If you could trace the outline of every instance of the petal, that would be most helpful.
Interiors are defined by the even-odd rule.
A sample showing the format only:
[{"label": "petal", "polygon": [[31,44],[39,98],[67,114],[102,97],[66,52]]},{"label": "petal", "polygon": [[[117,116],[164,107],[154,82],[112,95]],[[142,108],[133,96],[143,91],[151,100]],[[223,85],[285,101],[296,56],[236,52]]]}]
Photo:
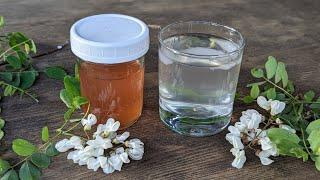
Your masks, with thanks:
[{"label": "petal", "polygon": [[82,120],[81,118],[81,123],[83,126],[87,125],[87,121],[88,123],[87,119],[83,118]]},{"label": "petal", "polygon": [[109,174],[114,172],[115,170],[110,164],[108,161],[106,165],[103,169],[103,171],[105,174]]},{"label": "petal", "polygon": [[[265,156],[267,155],[263,154],[263,151],[262,150],[259,154],[259,157],[262,165],[269,165],[274,162],[274,161],[269,158],[269,156]],[[263,155],[260,155],[261,154]]]},{"label": "petal", "polygon": [[107,167],[108,163],[108,158],[103,156],[101,156],[97,157],[97,158],[100,164],[100,166],[102,169],[106,167]]},{"label": "petal", "polygon": [[259,96],[257,99],[257,104],[262,108],[266,110],[270,110],[271,106],[270,108],[270,104],[264,96]]},{"label": "petal", "polygon": [[238,169],[242,168],[246,160],[246,158],[244,150],[241,150],[237,152],[235,156],[235,158],[232,163],[232,166]]},{"label": "petal", "polygon": [[74,147],[70,144],[68,139],[64,139],[60,141],[55,144],[55,148],[60,152],[65,152]]},{"label": "petal", "polygon": [[98,160],[95,158],[89,158],[87,162],[87,168],[92,170],[97,171],[100,166],[100,164],[99,160]]},{"label": "petal", "polygon": [[129,157],[134,160],[141,160],[143,156],[144,152],[144,148],[143,147],[141,148],[129,148],[128,153]]},{"label": "petal", "polygon": [[243,149],[244,147],[243,143],[242,142],[240,137],[236,136],[232,135],[234,134],[228,133],[226,136],[226,140],[230,142],[229,143],[233,145],[233,147],[239,149]]},{"label": "petal", "polygon": [[89,124],[91,126],[96,124],[97,123],[97,119],[95,115],[93,114],[89,114],[87,118],[88,122],[88,126]]},{"label": "petal", "polygon": [[117,155],[111,155],[109,159],[108,160],[108,161],[112,167],[116,170],[121,171],[121,168],[123,163],[119,156]]},{"label": "petal", "polygon": [[114,138],[116,138],[116,142],[121,143],[122,143],[131,135],[129,134],[131,133],[127,132],[122,133],[124,134],[118,135]]},{"label": "petal", "polygon": [[120,126],[120,122],[118,121],[116,121],[113,125],[111,129],[111,131],[115,132],[116,131],[118,130]]},{"label": "petal", "polygon": [[79,150],[75,150],[77,151],[72,151],[68,153],[67,158],[67,159],[72,160],[73,160],[74,163],[78,163],[80,159],[79,158]]},{"label": "petal", "polygon": [[235,127],[231,125],[228,127],[229,132],[235,135],[236,136],[240,136],[240,131]]},{"label": "petal", "polygon": [[284,110],[285,106],[285,103],[283,102],[277,101],[279,100],[273,100],[275,101],[271,101],[271,110],[270,114],[274,116],[275,115],[279,114],[280,113]]},{"label": "petal", "polygon": [[243,132],[247,131],[247,126],[244,124],[240,122],[236,122],[234,126],[241,132]]},{"label": "petal", "polygon": [[124,153],[122,153],[119,155],[121,160],[122,160],[122,162],[126,163],[130,163],[130,159],[129,161],[128,155],[125,151]]},{"label": "petal", "polygon": [[109,118],[106,123],[105,125],[106,127],[110,127],[114,124],[115,120],[113,118]]}]

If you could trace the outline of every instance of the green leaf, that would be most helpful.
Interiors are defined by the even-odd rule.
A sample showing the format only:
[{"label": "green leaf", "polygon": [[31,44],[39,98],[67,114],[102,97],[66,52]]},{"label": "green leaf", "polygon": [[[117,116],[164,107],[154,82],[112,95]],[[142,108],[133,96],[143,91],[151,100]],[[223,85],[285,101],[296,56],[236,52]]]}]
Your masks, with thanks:
[{"label": "green leaf", "polygon": [[319,156],[315,158],[315,165],[318,171],[320,171],[320,157]]},{"label": "green leaf", "polygon": [[31,52],[36,53],[37,51],[36,46],[33,40],[30,41],[31,46],[31,50],[30,48]]},{"label": "green leaf", "polygon": [[311,90],[310,90],[304,94],[304,98],[307,102],[311,102],[314,98],[315,96],[315,92]]},{"label": "green leaf", "polygon": [[41,173],[39,169],[37,167],[30,163],[31,162],[26,161],[21,167],[19,171],[19,176],[21,180],[36,180],[40,178]]},{"label": "green leaf", "polygon": [[0,140],[4,137],[4,133],[1,129],[0,132]]},{"label": "green leaf", "polygon": [[20,60],[15,56],[9,55],[10,56],[6,56],[5,59],[14,69],[20,69],[22,66],[22,64]]},{"label": "green leaf", "polygon": [[10,72],[0,72],[0,78],[8,82],[12,81],[13,79],[13,74]]},{"label": "green leaf", "polygon": [[259,96],[260,92],[259,86],[258,85],[254,85],[251,87],[250,96],[254,99],[255,99]]},{"label": "green leaf", "polygon": [[25,51],[28,55],[30,52],[30,48],[29,44],[26,44],[24,45]]},{"label": "green leaf", "polygon": [[15,170],[11,170],[7,172],[0,180],[19,180],[18,174],[17,174]]},{"label": "green leaf", "polygon": [[50,164],[50,157],[48,155],[41,153],[36,153],[32,154],[31,158],[31,162],[35,165],[40,168],[48,168],[48,167]]},{"label": "green leaf", "polygon": [[14,91],[13,87],[11,85],[7,85],[5,88],[3,95],[5,96],[9,96],[13,95]]},{"label": "green leaf", "polygon": [[18,56],[21,63],[25,65],[27,65],[26,61],[28,58],[26,54],[24,53],[26,52],[21,51],[17,51]]},{"label": "green leaf", "polygon": [[272,100],[276,99],[276,95],[277,96],[275,88],[271,88],[267,90],[266,95],[268,99],[272,99]]},{"label": "green leaf", "polygon": [[254,99],[250,96],[246,96],[243,98],[243,102],[247,104],[254,102]]},{"label": "green leaf", "polygon": [[56,66],[54,67],[47,67],[44,71],[46,75],[50,78],[56,79],[59,80],[63,80],[64,78],[67,74],[63,68]]},{"label": "green leaf", "polygon": [[319,155],[320,155],[320,129],[318,128],[313,130],[312,130],[308,138],[308,141],[310,145],[310,147],[314,154]]},{"label": "green leaf", "polygon": [[80,106],[88,103],[88,100],[84,97],[80,96],[76,96],[78,97],[73,98],[73,106],[79,109],[82,107]]},{"label": "green leaf", "polygon": [[2,28],[5,24],[4,17],[2,16],[0,16],[0,28]]},{"label": "green leaf", "polygon": [[5,123],[4,119],[0,118],[0,129],[2,129],[4,127]]},{"label": "green leaf", "polygon": [[49,130],[47,126],[46,126],[42,128],[41,136],[43,141],[46,142],[49,140]]},{"label": "green leaf", "polygon": [[274,143],[278,144],[277,141],[282,139],[288,141],[290,141],[294,143],[298,143],[300,142],[300,138],[295,134],[290,132],[290,131],[280,128],[269,128],[267,132],[268,136],[272,142],[276,142]]},{"label": "green leaf", "polygon": [[252,70],[251,68],[251,72],[252,76],[256,78],[260,78],[264,77],[264,73],[262,69],[258,68],[260,69],[253,68]]},{"label": "green leaf", "polygon": [[64,84],[65,88],[66,89],[68,94],[71,95],[72,98],[78,96],[80,96],[80,85],[79,81],[75,78],[70,76],[65,76],[64,80]]},{"label": "green leaf", "polygon": [[288,80],[288,83],[287,88],[288,92],[293,93],[295,90],[294,85],[292,81]]},{"label": "green leaf", "polygon": [[34,84],[36,76],[36,73],[32,71],[33,72],[28,71],[30,72],[22,72],[20,75],[20,82],[21,80],[20,88],[24,89],[28,89],[29,88]]},{"label": "green leaf", "polygon": [[69,109],[64,113],[64,118],[65,120],[69,120],[74,112],[75,110],[75,108],[73,107]]},{"label": "green leaf", "polygon": [[7,161],[0,159],[0,176],[1,176],[8,171],[11,167],[9,163]]},{"label": "green leaf", "polygon": [[49,157],[55,156],[59,154],[59,152],[51,142],[46,149],[45,151],[46,155],[51,156]]},{"label": "green leaf", "polygon": [[267,74],[267,78],[270,79],[275,75],[277,67],[277,63],[276,59],[272,56],[269,56],[267,61],[265,65],[266,72]]},{"label": "green leaf", "polygon": [[68,93],[66,89],[62,89],[60,92],[60,99],[65,103],[68,108],[72,108],[73,107],[72,102],[72,98]]},{"label": "green leaf", "polygon": [[275,143],[279,154],[281,155],[285,155],[299,158],[303,158],[303,161],[306,161],[308,158],[308,154],[304,151],[302,146],[300,144],[299,146],[300,138],[295,134],[290,132],[290,131],[280,128],[272,128],[267,131],[268,136],[273,143]]},{"label": "green leaf", "polygon": [[12,86],[19,87],[21,81],[20,74],[21,73],[15,73],[14,76],[14,80],[11,82],[8,83],[12,85]]},{"label": "green leaf", "polygon": [[280,74],[283,86],[284,87],[286,87],[288,84],[288,76],[285,65],[283,62],[279,62],[278,65],[280,68]]},{"label": "green leaf", "polygon": [[80,63],[78,62],[75,63],[75,69],[74,67],[75,71],[74,69],[75,73],[75,78],[79,81],[80,80],[79,71]]},{"label": "green leaf", "polygon": [[280,64],[279,66],[280,63],[280,61],[276,69],[275,78],[275,83],[277,83],[281,81],[281,72],[282,70]]},{"label": "green leaf", "polygon": [[28,156],[35,152],[37,149],[34,145],[27,141],[23,139],[15,139],[12,143],[12,148],[15,153],[21,156]]}]

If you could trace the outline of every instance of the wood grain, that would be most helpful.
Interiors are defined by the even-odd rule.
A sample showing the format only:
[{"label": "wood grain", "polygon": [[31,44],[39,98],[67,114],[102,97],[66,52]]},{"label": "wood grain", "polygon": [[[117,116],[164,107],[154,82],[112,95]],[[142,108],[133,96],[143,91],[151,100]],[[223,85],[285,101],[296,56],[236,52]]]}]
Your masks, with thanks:
[{"label": "wood grain", "polygon": [[[285,62],[291,78],[298,86],[300,91],[314,88],[319,94],[320,46],[320,1],[314,0],[228,0],[204,0],[200,1],[184,0],[141,1],[129,0],[110,0],[106,1],[92,0],[24,0],[0,0],[0,14],[5,16],[7,23],[7,31],[23,31],[36,41],[41,53],[65,42],[69,37],[69,28],[76,20],[89,15],[105,13],[122,13],[137,17],[149,24],[157,24],[162,26],[179,20],[209,20],[234,27],[242,32],[246,39],[246,45],[238,87],[240,91],[244,91],[246,83],[250,82],[249,69],[257,65],[262,65],[268,55],[273,55]],[[259,159],[253,155],[248,154],[247,162],[242,170],[233,169],[230,164],[233,158],[229,151],[231,147],[224,139],[225,131],[213,137],[199,138],[184,137],[170,131],[160,122],[158,114],[157,57],[157,30],[151,30],[151,48],[146,57],[146,68],[144,108],[143,113],[139,121],[129,129],[133,137],[139,137],[145,144],[145,155],[142,161],[137,161],[124,166],[123,171],[106,176],[101,171],[94,173],[67,160],[65,153],[55,158],[51,167],[43,172],[42,179],[192,179],[318,179],[319,174],[316,170],[312,162],[303,163],[300,159],[277,157],[275,163],[270,166],[264,166],[260,165]],[[14,138],[22,137],[39,144],[39,133],[42,126],[48,125],[51,130],[59,126],[62,121],[65,109],[58,95],[63,83],[40,76],[32,90],[38,94],[40,103],[36,104],[31,99],[15,97],[2,101],[3,111],[2,115],[7,121],[5,143],[9,143]],[[36,67],[42,68],[48,65],[61,65],[67,68],[68,72],[72,72],[75,57],[68,47],[58,53],[35,60]],[[2,156],[17,161],[8,149]],[[235,114],[239,113],[244,107],[236,102],[235,107]]]}]

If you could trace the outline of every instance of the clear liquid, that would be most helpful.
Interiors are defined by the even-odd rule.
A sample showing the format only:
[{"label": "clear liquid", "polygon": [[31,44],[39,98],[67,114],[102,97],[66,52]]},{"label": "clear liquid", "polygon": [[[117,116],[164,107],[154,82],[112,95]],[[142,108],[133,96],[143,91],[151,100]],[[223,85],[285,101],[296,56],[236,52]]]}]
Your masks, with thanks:
[{"label": "clear liquid", "polygon": [[224,39],[203,34],[185,34],[183,35],[170,37],[163,42],[176,50],[184,53],[209,56],[213,57],[209,60],[205,58],[196,58],[178,55],[170,52],[163,48],[159,50],[159,83],[160,105],[160,114],[161,118],[167,125],[183,134],[187,134],[197,136],[209,135],[217,133],[225,127],[229,122],[233,107],[233,102],[237,84],[241,61],[242,54],[238,52],[227,56],[214,58],[214,56],[228,54],[238,49],[238,45],[231,41]]}]

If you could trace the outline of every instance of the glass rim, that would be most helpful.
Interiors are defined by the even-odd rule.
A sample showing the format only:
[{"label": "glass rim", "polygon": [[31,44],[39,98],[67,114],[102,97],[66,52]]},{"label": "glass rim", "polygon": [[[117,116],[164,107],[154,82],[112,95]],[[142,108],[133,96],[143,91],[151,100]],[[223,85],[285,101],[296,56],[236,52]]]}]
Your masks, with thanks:
[{"label": "glass rim", "polygon": [[[210,59],[214,58],[227,57],[233,54],[238,53],[244,48],[245,44],[245,40],[241,33],[237,30],[231,27],[217,23],[209,21],[178,21],[165,26],[163,29],[162,27],[158,34],[158,40],[160,44],[168,50],[174,53],[175,54],[179,55],[193,58]],[[182,24],[188,24],[186,23],[197,24],[206,24],[212,26],[221,27],[226,29],[239,35],[241,41],[239,47],[237,47],[237,49],[230,52],[226,53],[222,55],[203,55],[188,53],[182,52],[170,47],[164,43],[164,40],[162,36],[163,32],[169,28],[175,25]]]}]

